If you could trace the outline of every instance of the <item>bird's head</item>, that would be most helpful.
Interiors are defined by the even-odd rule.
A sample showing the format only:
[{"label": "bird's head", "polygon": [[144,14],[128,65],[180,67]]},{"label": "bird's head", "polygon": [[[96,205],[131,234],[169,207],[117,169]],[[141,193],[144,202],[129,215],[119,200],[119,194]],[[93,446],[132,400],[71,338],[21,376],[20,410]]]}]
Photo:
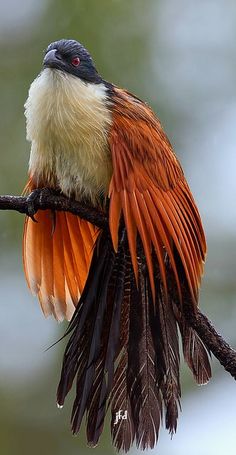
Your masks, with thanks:
[{"label": "bird's head", "polygon": [[81,79],[86,82],[97,84],[102,83],[102,78],[98,73],[96,69],[92,59],[88,51],[84,48],[82,44],[74,40],[61,39],[61,40],[52,43],[48,46],[46,50],[45,55],[43,62],[43,67],[53,69],[68,73]]},{"label": "bird's head", "polygon": [[[27,138],[32,142],[45,142],[45,136],[50,143],[55,142],[55,138],[60,138],[60,144],[68,139],[71,147],[71,140],[73,143],[81,142],[82,133],[91,130],[91,124],[99,132],[95,134],[100,135],[99,123],[102,129],[104,125],[110,125],[111,119],[111,101],[112,85],[103,80],[97,71],[89,53],[78,41],[61,39],[50,44],[45,51],[42,70],[30,86],[28,98],[25,104],[25,113],[27,121]],[[86,143],[87,137],[83,139]]]}]

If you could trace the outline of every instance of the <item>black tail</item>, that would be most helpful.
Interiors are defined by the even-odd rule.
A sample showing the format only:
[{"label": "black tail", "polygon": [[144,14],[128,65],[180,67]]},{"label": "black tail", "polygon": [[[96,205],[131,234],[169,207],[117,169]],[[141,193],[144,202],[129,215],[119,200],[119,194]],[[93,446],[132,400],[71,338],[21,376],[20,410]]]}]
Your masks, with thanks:
[{"label": "black tail", "polygon": [[[172,434],[176,430],[180,397],[178,325],[182,336],[184,356],[198,383],[205,383],[210,378],[210,368],[208,354],[203,344],[196,334],[188,325],[175,292],[168,300],[163,292],[158,270],[155,270],[156,293],[153,301],[147,269],[141,246],[138,246],[139,281],[137,286],[132,267],[125,234],[119,244],[118,253],[114,252],[109,232],[103,231],[97,241],[87,281],[79,303],[67,332],[71,335],[65,351],[60,381],[57,394],[58,404],[62,406],[76,375],[76,394],[72,414],[72,430],[75,434],[79,431],[83,417],[86,413],[88,443],[93,446],[97,444],[102,431],[106,412],[110,405],[111,411],[111,431],[113,442],[117,449],[128,451],[134,440],[141,449],[152,448],[157,441],[161,419],[165,416],[166,427]],[[182,284],[188,299],[185,283]]]}]

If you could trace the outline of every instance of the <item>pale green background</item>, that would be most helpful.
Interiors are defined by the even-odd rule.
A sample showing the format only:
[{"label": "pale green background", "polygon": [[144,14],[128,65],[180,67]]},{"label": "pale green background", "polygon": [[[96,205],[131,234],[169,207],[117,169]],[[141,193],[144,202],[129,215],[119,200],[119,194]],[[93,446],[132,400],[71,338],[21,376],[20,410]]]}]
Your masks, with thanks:
[{"label": "pale green background", "polygon": [[[29,85],[40,70],[43,52],[49,42],[62,38],[77,38],[90,50],[99,70],[105,78],[127,88],[149,102],[158,114],[181,161],[202,215],[209,245],[207,266],[201,296],[201,307],[230,342],[236,345],[236,233],[236,157],[236,89],[236,4],[234,0],[145,0],[61,0],[57,1],[19,0],[0,1],[0,194],[20,194],[26,181],[29,146],[26,142],[23,106]],[[58,411],[55,404],[55,394],[65,341],[47,352],[43,352],[65,329],[66,325],[58,326],[54,320],[44,320],[36,301],[30,296],[24,280],[21,259],[21,244],[23,215],[0,212],[0,417],[0,455],[62,455],[112,453],[108,425],[97,451],[86,448],[84,434],[74,439],[69,432],[70,401],[63,411]],[[183,389],[182,411],[177,435],[171,439],[162,429],[159,444],[153,453],[161,455],[235,455],[236,399],[236,384],[216,362],[214,366],[214,377],[210,385],[198,388],[185,368],[182,375]]]}]

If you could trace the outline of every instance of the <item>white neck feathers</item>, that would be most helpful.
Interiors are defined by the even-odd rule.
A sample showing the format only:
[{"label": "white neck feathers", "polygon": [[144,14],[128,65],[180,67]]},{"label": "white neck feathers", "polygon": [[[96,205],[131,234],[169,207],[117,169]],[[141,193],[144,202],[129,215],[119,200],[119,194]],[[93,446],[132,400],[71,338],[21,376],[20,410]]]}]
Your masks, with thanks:
[{"label": "white neck feathers", "polygon": [[35,79],[30,88],[28,98],[25,105],[25,113],[27,121],[27,139],[32,142],[30,161],[30,174],[37,184],[59,186],[64,193],[68,195],[73,194],[78,198],[84,195],[89,196],[93,201],[101,193],[106,193],[112,173],[111,158],[107,140],[108,133],[112,122],[111,112],[109,107],[106,87],[102,84],[85,83],[81,79],[58,70],[52,70],[47,68]]}]

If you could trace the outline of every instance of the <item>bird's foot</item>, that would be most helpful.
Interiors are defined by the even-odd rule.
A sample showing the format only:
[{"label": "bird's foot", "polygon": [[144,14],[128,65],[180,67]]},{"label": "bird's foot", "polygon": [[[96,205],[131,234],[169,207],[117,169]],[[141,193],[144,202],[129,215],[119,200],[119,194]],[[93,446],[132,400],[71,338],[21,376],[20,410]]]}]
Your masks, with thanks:
[{"label": "bird's foot", "polygon": [[48,188],[44,187],[46,188],[38,188],[32,191],[27,198],[27,216],[29,216],[34,222],[38,222],[37,221],[34,216],[40,208],[40,206],[42,202],[44,197],[48,197],[50,195],[54,194],[54,192],[52,189]]}]

